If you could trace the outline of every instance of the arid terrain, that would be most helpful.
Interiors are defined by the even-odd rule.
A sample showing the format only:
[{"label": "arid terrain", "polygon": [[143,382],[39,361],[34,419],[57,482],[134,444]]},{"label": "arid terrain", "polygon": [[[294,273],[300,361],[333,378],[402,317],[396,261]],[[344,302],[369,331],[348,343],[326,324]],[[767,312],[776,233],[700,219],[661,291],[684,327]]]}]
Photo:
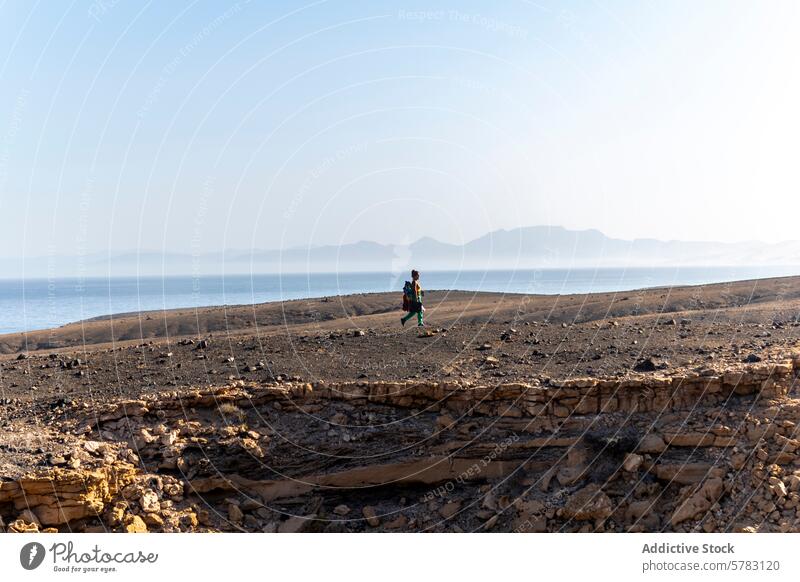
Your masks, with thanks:
[{"label": "arid terrain", "polygon": [[539,296],[427,291],[426,328],[400,324],[399,294],[367,294],[269,304],[119,315],[37,332],[0,336],[0,522],[6,531],[251,531],[255,532],[684,531],[800,531],[800,403],[794,386],[800,365],[800,277],[589,295]]}]

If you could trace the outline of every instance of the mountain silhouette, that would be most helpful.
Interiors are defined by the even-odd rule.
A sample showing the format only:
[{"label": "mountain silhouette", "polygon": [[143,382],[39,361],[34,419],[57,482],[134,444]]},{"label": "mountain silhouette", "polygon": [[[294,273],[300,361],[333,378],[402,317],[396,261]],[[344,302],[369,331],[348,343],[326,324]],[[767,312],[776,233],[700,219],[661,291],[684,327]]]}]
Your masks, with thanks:
[{"label": "mountain silhouette", "polygon": [[405,246],[363,241],[348,244],[289,248],[282,250],[232,250],[200,254],[149,251],[91,254],[80,257],[80,272],[76,268],[78,258],[68,256],[0,259],[0,276],[8,278],[53,276],[158,275],[177,275],[235,273],[357,272],[362,271],[401,272],[414,267],[431,270],[543,268],[584,268],[653,266],[800,265],[800,241],[769,243],[754,241],[732,243],[645,239],[626,240],[609,237],[596,229],[572,230],[557,226],[533,226],[506,230],[496,230],[461,245],[442,242],[427,236]]}]

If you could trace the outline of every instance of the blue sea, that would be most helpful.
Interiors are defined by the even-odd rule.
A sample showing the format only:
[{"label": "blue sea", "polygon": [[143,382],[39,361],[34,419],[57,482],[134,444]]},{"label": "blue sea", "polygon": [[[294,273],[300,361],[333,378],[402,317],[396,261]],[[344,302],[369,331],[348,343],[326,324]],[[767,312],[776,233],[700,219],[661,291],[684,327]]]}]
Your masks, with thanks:
[{"label": "blue sea", "polygon": [[[378,273],[320,273],[316,274],[280,274],[211,276],[123,277],[108,278],[0,280],[0,333],[10,333],[48,328],[104,315],[156,310],[222,305],[236,305],[357,293],[400,291],[408,274]],[[631,290],[641,288],[709,283],[800,274],[799,266],[771,267],[688,267],[507,270],[487,271],[431,271],[422,273],[422,284],[426,290],[442,289],[542,294],[567,294]]]}]

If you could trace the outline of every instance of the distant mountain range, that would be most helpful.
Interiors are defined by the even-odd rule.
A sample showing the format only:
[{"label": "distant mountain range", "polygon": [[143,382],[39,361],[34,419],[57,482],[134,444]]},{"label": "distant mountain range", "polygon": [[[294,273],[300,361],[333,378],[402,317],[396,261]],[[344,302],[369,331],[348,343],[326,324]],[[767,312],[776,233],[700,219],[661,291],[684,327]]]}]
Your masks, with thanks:
[{"label": "distant mountain range", "polygon": [[409,245],[392,245],[365,241],[337,246],[324,246],[278,250],[234,250],[197,255],[159,252],[94,253],[80,257],[62,256],[23,258],[0,258],[0,274],[3,278],[90,276],[160,275],[165,273],[170,275],[299,272],[347,272],[362,271],[403,272],[413,267],[423,270],[611,267],[656,266],[713,266],[800,265],[800,240],[772,244],[755,241],[735,243],[685,241],[664,241],[653,239],[622,240],[608,237],[597,230],[572,230],[554,226],[534,226],[507,230],[497,230],[462,245],[447,244],[426,236]]}]

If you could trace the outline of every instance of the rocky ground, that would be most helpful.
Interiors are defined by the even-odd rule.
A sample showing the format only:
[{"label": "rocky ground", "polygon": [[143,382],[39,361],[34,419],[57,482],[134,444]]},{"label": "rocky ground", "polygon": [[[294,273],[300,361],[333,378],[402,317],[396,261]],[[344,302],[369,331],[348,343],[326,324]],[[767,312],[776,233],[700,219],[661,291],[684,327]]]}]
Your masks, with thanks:
[{"label": "rocky ground", "polygon": [[800,437],[795,433],[800,411],[794,380],[800,368],[800,278],[784,278],[705,286],[564,297],[428,292],[427,328],[400,327],[397,295],[374,294],[260,305],[120,316],[0,339],[0,519],[6,531],[800,531]]}]

